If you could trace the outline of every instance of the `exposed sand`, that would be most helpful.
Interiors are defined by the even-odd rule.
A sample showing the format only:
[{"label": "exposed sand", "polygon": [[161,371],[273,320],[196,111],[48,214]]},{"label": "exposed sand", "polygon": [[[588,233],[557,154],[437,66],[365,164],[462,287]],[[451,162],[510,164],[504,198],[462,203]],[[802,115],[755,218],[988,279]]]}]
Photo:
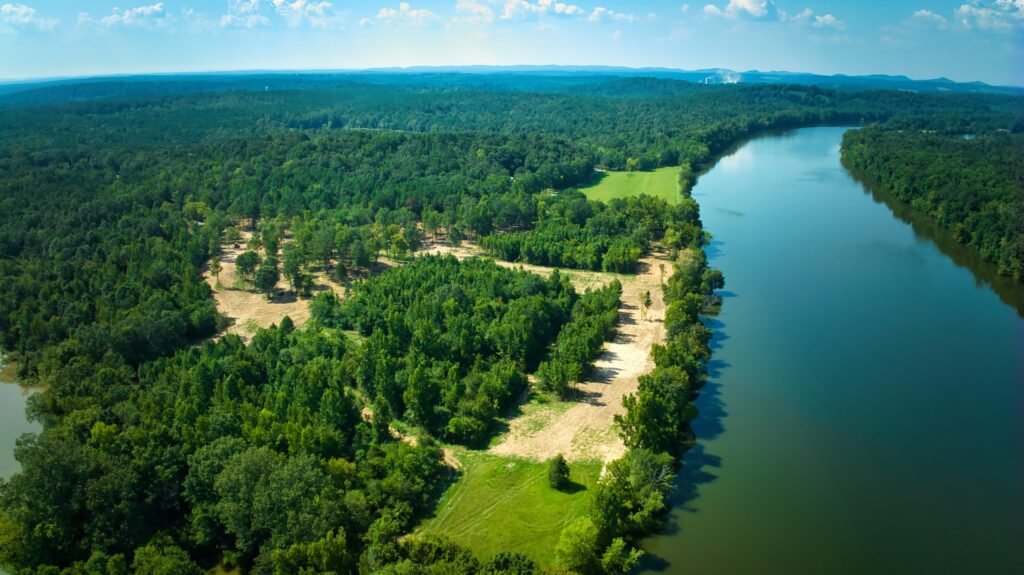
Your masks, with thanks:
[{"label": "exposed sand", "polygon": [[[231,325],[227,328],[226,333],[235,333],[248,342],[258,329],[280,323],[285,316],[289,317],[297,327],[305,324],[310,317],[309,300],[293,295],[284,277],[276,284],[279,290],[285,291],[286,295],[269,301],[265,294],[250,291],[251,286],[247,286],[245,290],[238,289],[240,278],[237,274],[235,260],[239,254],[244,252],[252,232],[242,232],[243,237],[237,249],[231,244],[221,245],[221,264],[222,270],[219,275],[220,287],[217,286],[217,280],[207,267],[203,275],[213,291],[219,312],[231,320]],[[314,292],[331,289],[340,296],[344,296],[344,287],[329,279],[322,272],[314,275]]]},{"label": "exposed sand", "polygon": [[[508,434],[490,450],[494,454],[544,460],[561,453],[569,461],[590,460],[611,461],[624,455],[625,447],[614,426],[614,416],[623,413],[622,398],[637,391],[637,377],[654,369],[650,351],[652,344],[664,341],[664,304],[661,285],[672,271],[671,262],[661,254],[643,257],[636,276],[609,273],[566,270],[559,271],[571,278],[577,290],[604,285],[618,278],[623,286],[619,325],[615,339],[606,343],[590,380],[578,386],[583,398],[564,409],[524,409],[524,413],[510,421]],[[424,252],[431,253],[450,253],[462,258],[481,254],[480,250],[469,243],[457,248],[442,244],[433,244]],[[500,265],[547,275],[553,268],[497,261]],[[645,312],[642,307],[643,293],[650,291],[652,306]]]}]

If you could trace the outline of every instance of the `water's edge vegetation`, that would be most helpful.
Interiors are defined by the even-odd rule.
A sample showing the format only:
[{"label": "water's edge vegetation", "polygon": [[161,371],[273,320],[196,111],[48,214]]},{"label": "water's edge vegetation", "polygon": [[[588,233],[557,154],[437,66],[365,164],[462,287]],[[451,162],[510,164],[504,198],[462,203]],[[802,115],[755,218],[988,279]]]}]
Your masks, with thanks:
[{"label": "water's edge vegetation", "polygon": [[897,124],[874,126],[845,133],[842,145],[842,162],[852,172],[866,176],[888,194],[938,223],[957,241],[977,251],[983,259],[997,266],[998,273],[1024,283],[1024,153],[1024,138],[1007,130],[993,130],[964,138],[962,133],[951,133]]}]

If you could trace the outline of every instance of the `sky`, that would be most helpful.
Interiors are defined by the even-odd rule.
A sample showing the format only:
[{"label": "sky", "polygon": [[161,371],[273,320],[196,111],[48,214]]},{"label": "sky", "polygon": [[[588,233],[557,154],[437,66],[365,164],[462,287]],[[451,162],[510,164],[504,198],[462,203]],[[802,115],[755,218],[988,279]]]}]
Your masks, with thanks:
[{"label": "sky", "polygon": [[0,2],[0,79],[117,74],[249,70],[354,69],[401,66],[484,65],[596,65],[693,69],[779,70],[832,74],[902,74],[918,79],[938,77],[1024,86],[1024,0],[858,0],[719,0],[686,2],[665,0],[420,0],[398,1],[294,0],[29,0]]}]

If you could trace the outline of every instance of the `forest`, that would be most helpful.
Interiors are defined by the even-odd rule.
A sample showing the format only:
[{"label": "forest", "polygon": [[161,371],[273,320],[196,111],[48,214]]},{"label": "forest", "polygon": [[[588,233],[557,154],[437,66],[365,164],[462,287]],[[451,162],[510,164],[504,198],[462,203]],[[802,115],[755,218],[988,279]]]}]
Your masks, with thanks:
[{"label": "forest", "polygon": [[[0,343],[26,381],[46,386],[30,400],[30,412],[45,428],[18,441],[21,472],[0,483],[0,564],[26,574],[199,573],[216,565],[259,573],[535,573],[542,568],[514,550],[484,559],[441,539],[406,537],[453,479],[442,454],[449,445],[483,446],[535,375],[537,391],[566,398],[615,330],[621,285],[579,293],[557,272],[545,279],[484,260],[412,256],[427,241],[474,242],[500,260],[631,274],[644,252],[663,247],[675,262],[664,286],[666,342],[651,350],[656,366],[627,401],[618,423],[628,454],[610,465],[596,488],[586,517],[566,527],[558,547],[563,569],[584,574],[626,573],[637,564],[639,540],[663,526],[677,457],[692,441],[693,398],[705,378],[711,332],[700,320],[725,282],[700,251],[707,238],[689,188],[699,174],[732,145],[764,131],[808,125],[864,123],[922,117],[973,133],[1010,129],[976,157],[1009,153],[1024,125],[1017,98],[988,95],[922,95],[899,92],[837,92],[806,86],[706,86],[638,77],[586,83],[537,79],[518,92],[459,76],[297,83],[269,91],[164,89],[149,85],[141,93],[86,85],[87,98],[68,97],[61,85],[0,109]],[[253,286],[271,286],[279,274],[311,304],[312,321],[300,330],[288,319],[244,342],[225,329],[201,270],[243,231],[252,232],[254,250],[246,266]],[[593,203],[577,191],[599,169],[641,170],[677,165],[683,197],[677,206],[649,197]],[[983,247],[1018,238],[1006,269],[1020,271],[1020,229],[1001,231],[998,216],[1016,204],[989,206],[961,232]],[[345,298],[309,292],[310,275],[326,272],[349,289]],[[982,203],[1001,196],[1002,180],[987,180]],[[956,212],[931,190],[927,206]],[[852,138],[886,138],[889,132],[867,130]],[[961,142],[934,143],[934,154]],[[395,267],[377,274],[385,256]]]},{"label": "forest", "polygon": [[1000,131],[978,133],[906,127],[902,124],[886,124],[848,132],[844,136],[842,154],[844,163],[853,170],[864,174],[898,199],[934,219],[960,242],[976,249],[983,258],[997,265],[1000,273],[1024,282],[1024,153],[1024,134]]}]

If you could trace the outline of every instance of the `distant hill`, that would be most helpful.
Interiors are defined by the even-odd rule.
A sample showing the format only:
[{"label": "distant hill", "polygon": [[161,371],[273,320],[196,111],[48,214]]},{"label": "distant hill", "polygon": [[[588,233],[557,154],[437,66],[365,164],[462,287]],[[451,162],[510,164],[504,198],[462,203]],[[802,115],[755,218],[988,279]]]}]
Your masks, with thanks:
[{"label": "distant hill", "polygon": [[[437,89],[473,89],[491,91],[588,92],[610,95],[608,81],[617,78],[649,78],[707,85],[750,84],[787,84],[810,85],[842,91],[875,90],[901,90],[922,93],[984,93],[1024,95],[1023,87],[995,86],[980,82],[955,82],[946,78],[916,80],[903,76],[877,75],[851,76],[839,74],[830,76],[784,71],[737,71],[726,69],[681,70],[666,68],[635,68],[592,66],[469,66],[465,67],[432,67],[382,68],[362,70],[263,71],[134,75],[54,79],[0,83],[0,105],[27,104],[48,104],[73,101],[88,101],[112,98],[231,91],[270,91],[315,89],[355,83],[419,86]],[[682,85],[662,84],[657,93],[666,96],[692,89]]]}]

